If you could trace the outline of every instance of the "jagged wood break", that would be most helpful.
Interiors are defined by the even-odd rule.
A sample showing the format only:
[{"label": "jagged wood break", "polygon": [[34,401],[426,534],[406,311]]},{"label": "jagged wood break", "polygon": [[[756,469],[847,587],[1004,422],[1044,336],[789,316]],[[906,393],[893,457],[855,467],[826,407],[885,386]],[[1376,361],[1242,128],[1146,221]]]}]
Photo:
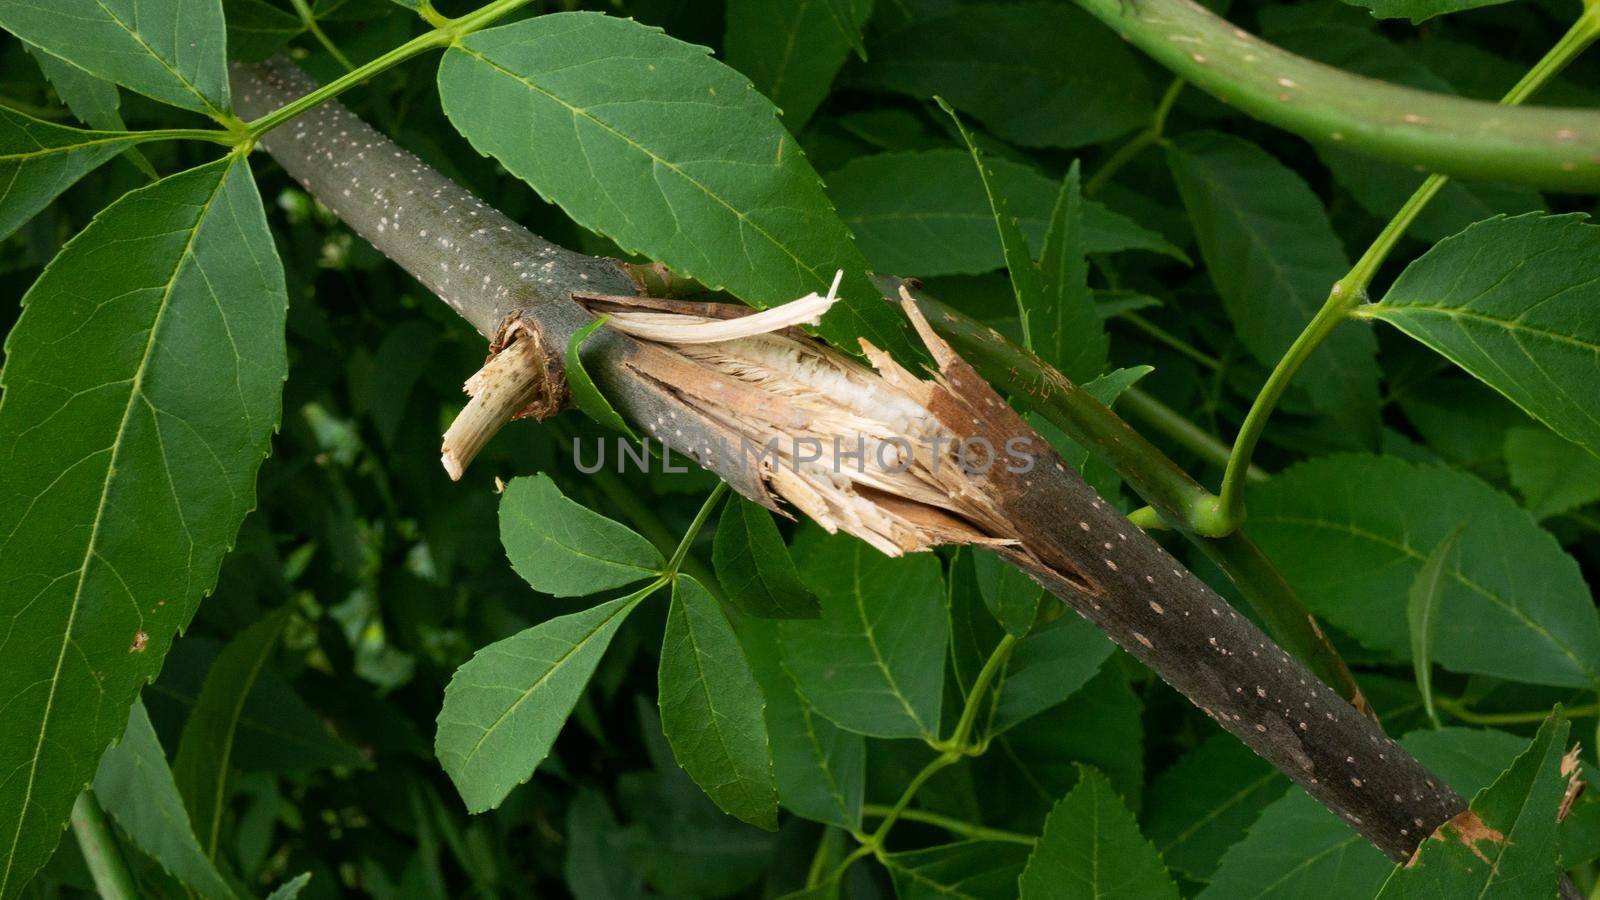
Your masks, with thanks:
[{"label": "jagged wood break", "polygon": [[[1422,838],[1465,808],[1463,800],[1088,487],[906,304],[939,367],[926,379],[869,350],[876,372],[792,331],[709,344],[674,344],[638,339],[606,327],[583,347],[586,368],[625,418],[680,453],[700,459],[745,496],[776,509],[780,496],[820,522],[855,533],[887,552],[905,552],[944,542],[989,542],[1394,859],[1406,860]],[[372,244],[413,274],[498,346],[520,328],[538,336],[543,348],[560,348],[594,316],[574,295],[628,297],[640,289],[615,263],[566,251],[528,232],[393,144],[337,104],[326,104],[268,136],[263,143],[286,170]],[[906,478],[843,477],[715,448],[738,448],[749,434],[853,433],[864,425],[901,434],[982,435],[998,449],[1015,439],[1039,461],[1029,472],[1011,472],[1001,464],[970,475],[949,462],[935,474],[930,456],[917,461]],[[313,84],[286,62],[234,70],[236,107],[253,117],[308,91]],[[731,311],[675,301],[638,301],[661,313],[726,319]],[[613,301],[606,311],[628,315],[627,300]],[[541,365],[559,369],[562,354],[553,351]]]}]

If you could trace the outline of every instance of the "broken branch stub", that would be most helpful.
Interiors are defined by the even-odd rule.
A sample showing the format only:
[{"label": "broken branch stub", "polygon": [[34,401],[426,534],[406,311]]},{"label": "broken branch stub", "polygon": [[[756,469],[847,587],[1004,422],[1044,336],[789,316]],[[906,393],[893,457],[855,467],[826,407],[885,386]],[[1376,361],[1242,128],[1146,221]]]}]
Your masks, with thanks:
[{"label": "broken branch stub", "polygon": [[[844,530],[893,555],[947,543],[990,544],[1102,630],[1391,857],[1402,861],[1436,827],[1467,807],[1453,792],[1092,490],[907,304],[907,309],[939,367],[925,379],[867,347],[877,372],[791,329],[700,343],[643,340],[608,326],[585,345],[585,366],[620,414],[675,451],[696,459],[746,497],[776,510],[785,502],[831,529]],[[289,172],[382,251],[414,273],[487,335],[512,311],[547,347],[560,347],[594,315],[572,299],[580,294],[621,297],[611,317],[694,315],[692,305],[629,311],[636,285],[613,264],[556,248],[510,222],[387,141],[337,104],[328,104],[270,135],[264,145]],[[310,88],[308,81],[281,62],[264,70],[236,69],[236,105],[245,116]],[[962,465],[961,442],[978,436],[999,454],[1016,447],[1031,467]],[[866,465],[827,465],[822,455],[842,445],[845,456],[858,451]],[[699,330],[731,314],[723,309],[687,324]],[[516,404],[508,397],[494,404],[492,419]],[[418,239],[418,235],[442,236],[448,245]],[[536,263],[534,278],[518,275]]]}]

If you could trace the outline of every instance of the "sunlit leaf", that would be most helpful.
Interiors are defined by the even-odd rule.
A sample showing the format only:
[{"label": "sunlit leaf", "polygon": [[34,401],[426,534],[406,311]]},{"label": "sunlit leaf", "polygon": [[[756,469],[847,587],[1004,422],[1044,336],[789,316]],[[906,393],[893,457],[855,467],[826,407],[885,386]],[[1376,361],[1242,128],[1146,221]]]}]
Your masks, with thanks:
[{"label": "sunlit leaf", "polygon": [[500,535],[514,569],[536,589],[557,596],[584,596],[652,577],[666,564],[659,551],[647,540],[625,526],[568,499],[546,474],[514,479],[506,488],[500,504]]},{"label": "sunlit leaf", "polygon": [[746,613],[763,618],[817,618],[820,614],[820,605],[803,583],[768,509],[736,495],[724,508],[715,533],[712,558],[719,581],[733,603]]},{"label": "sunlit leaf", "polygon": [[1093,769],[1082,766],[1076,787],[1052,810],[1020,880],[1021,895],[1029,900],[1177,900],[1178,890],[1154,846],[1140,833],[1137,822],[1104,776]]}]

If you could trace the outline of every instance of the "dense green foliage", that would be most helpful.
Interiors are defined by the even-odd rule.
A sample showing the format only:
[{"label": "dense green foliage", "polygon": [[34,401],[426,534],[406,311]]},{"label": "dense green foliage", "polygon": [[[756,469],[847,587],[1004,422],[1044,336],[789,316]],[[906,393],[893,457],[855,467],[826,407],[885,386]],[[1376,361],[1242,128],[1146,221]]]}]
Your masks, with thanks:
[{"label": "dense green foliage", "polygon": [[[1461,169],[1518,182],[1429,182],[1373,135],[1297,138],[1343,115],[1392,126],[1410,114],[1334,75],[1280,89],[1338,91],[1264,123],[1175,79],[1102,23],[1117,1],[803,0],[428,3],[418,0],[0,0],[0,321],[7,325],[0,421],[0,896],[228,897],[681,897],[1551,897],[1563,870],[1587,893],[1600,887],[1600,799],[1572,799],[1567,751],[1600,717],[1600,293],[1593,197],[1536,189],[1572,187],[1546,144],[1522,148],[1544,168],[1518,169],[1521,118],[1460,151]],[[858,539],[776,517],[676,456],[642,471],[578,467],[628,428],[580,363],[586,328],[564,349],[578,410],[501,432],[457,484],[439,467],[439,439],[483,357],[483,339],[253,148],[266,125],[234,116],[226,65],[284,52],[394,140],[536,232],[583,253],[658,262],[725,298],[766,307],[845,281],[818,333],[849,353],[860,337],[910,363],[922,353],[867,274],[918,276],[927,294],[1029,349],[1129,420],[1216,496],[1159,532],[1170,550],[1243,611],[1288,586],[1321,622],[1390,733],[1473,805],[1406,869],[1393,863],[1100,633],[986,548],[887,557]],[[1524,74],[1550,103],[1600,108],[1600,61],[1578,56],[1600,27],[1574,0],[1239,0],[1206,4],[1275,44],[1355,73],[1480,101],[1501,98]],[[1111,502],[1153,530],[1161,522],[1125,484],[1167,470],[1086,440],[1068,418],[1035,409],[1028,419]],[[1198,544],[1244,525],[1284,581],[1236,585]],[[1152,0],[1120,0],[1131,25]]]}]

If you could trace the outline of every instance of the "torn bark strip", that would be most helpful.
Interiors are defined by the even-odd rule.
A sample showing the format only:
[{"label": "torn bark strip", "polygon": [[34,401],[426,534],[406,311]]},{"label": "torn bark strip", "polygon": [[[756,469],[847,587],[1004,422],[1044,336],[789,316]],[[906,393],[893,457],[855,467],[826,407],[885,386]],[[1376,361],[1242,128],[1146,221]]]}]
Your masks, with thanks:
[{"label": "torn bark strip", "polygon": [[[700,460],[744,495],[773,509],[784,499],[823,524],[858,535],[888,553],[913,552],[941,543],[988,543],[994,546],[1398,862],[1407,859],[1421,840],[1467,807],[1463,800],[1094,492],[908,305],[907,309],[939,365],[927,379],[866,348],[877,372],[790,330],[702,344],[647,341],[605,328],[583,347],[586,367],[622,414],[674,450]],[[575,295],[630,296],[636,285],[615,264],[560,249],[525,231],[395,146],[338,105],[329,103],[269,135],[264,144],[288,172],[387,255],[416,275],[487,336],[508,319],[538,334],[545,348],[564,347],[572,332],[593,318]],[[837,472],[799,459],[718,452],[769,435],[918,436],[900,472]],[[311,89],[310,81],[282,62],[235,72],[235,105],[251,117]],[[982,435],[998,447],[1016,439],[1037,461],[1027,472],[994,465],[978,473],[945,464],[934,439]]]}]

